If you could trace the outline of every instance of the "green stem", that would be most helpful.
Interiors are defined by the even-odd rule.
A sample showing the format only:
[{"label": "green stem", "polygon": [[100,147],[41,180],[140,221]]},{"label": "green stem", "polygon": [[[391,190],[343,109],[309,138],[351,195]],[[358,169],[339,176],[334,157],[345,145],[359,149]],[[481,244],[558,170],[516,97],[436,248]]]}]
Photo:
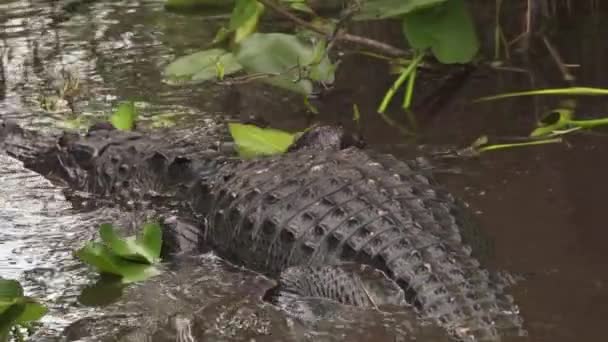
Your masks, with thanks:
[{"label": "green stem", "polygon": [[421,53],[415,57],[412,61],[402,72],[399,77],[389,89],[384,97],[382,102],[378,109],[378,113],[385,113],[386,110],[389,104],[396,92],[403,84],[412,73],[425,55]]},{"label": "green stem", "polygon": [[500,144],[491,145],[479,148],[476,150],[480,153],[489,151],[509,148],[529,146],[545,144],[556,143],[561,143],[563,139],[559,138],[548,139],[520,143]]},{"label": "green stem", "polygon": [[602,118],[585,120],[570,120],[566,121],[567,124],[580,127],[583,128],[591,128],[602,125],[608,125],[608,117],[607,117]]},{"label": "green stem", "polygon": [[404,98],[403,107],[406,110],[410,108],[413,96],[413,91],[417,73],[417,67],[415,67],[412,71],[410,76],[408,80],[406,91]]},{"label": "green stem", "polygon": [[528,91],[516,92],[483,97],[477,99],[472,102],[476,103],[479,102],[490,101],[514,97],[528,96],[545,95],[560,95],[583,96],[603,96],[608,95],[608,89],[601,88],[581,87],[570,87],[568,88],[544,89],[540,89]]}]

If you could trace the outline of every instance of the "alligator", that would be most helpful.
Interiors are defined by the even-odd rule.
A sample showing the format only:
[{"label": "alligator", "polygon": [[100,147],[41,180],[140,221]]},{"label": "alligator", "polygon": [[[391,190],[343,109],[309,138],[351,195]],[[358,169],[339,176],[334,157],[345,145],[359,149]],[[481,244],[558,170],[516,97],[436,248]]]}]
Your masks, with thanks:
[{"label": "alligator", "polygon": [[184,134],[131,132],[116,130],[107,124],[94,126],[84,135],[64,133],[59,136],[24,129],[14,123],[2,122],[0,129],[0,150],[23,162],[24,166],[73,189],[116,201],[140,201],[169,207],[193,222],[189,229],[168,229],[185,249],[210,248],[226,260],[280,280],[279,291],[284,294],[321,297],[352,305],[375,305],[376,297],[349,276],[352,264],[369,267],[382,273],[402,290],[404,301],[395,296],[386,300],[411,307],[422,319],[434,321],[458,341],[500,341],[502,336],[525,335],[517,305],[505,289],[506,284],[481,267],[470,246],[473,225],[463,204],[433,180],[431,165],[424,159],[401,161],[392,156],[363,148],[359,140],[333,126],[319,126],[300,137],[285,154],[244,160],[220,147],[226,133],[221,123],[186,139],[180,137]]}]

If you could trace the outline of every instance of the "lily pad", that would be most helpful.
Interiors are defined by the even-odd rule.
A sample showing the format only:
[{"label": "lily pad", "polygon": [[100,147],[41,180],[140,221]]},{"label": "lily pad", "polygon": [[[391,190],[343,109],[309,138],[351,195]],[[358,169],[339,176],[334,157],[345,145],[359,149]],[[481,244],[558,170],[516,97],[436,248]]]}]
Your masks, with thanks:
[{"label": "lily pad", "polygon": [[[263,74],[261,80],[270,84],[305,95],[311,95],[313,88],[312,80],[329,84],[333,83],[335,78],[335,67],[324,54],[319,54],[318,47],[303,42],[294,35],[279,33],[254,33],[241,43],[236,54],[237,61],[249,72]],[[310,72],[305,72],[306,68]]]},{"label": "lily pad", "polygon": [[185,56],[179,58],[174,61],[165,68],[164,73],[167,82],[174,84],[188,83],[193,84],[202,82],[218,78],[218,67],[221,67],[223,75],[229,75],[240,71],[242,67],[235,58],[233,54],[222,49],[212,49],[201,51]]},{"label": "lily pad", "polygon": [[244,158],[250,158],[263,155],[272,155],[284,153],[293,142],[295,138],[294,134],[275,129],[261,128],[251,125],[236,123],[229,123],[229,129],[232,136],[235,141],[237,150],[240,156]]}]

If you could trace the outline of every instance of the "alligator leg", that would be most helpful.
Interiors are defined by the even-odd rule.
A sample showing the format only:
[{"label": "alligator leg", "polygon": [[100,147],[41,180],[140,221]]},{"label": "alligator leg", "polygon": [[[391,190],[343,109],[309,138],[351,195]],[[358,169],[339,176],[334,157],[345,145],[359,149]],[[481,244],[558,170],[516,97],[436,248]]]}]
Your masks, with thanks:
[{"label": "alligator leg", "polygon": [[202,248],[203,244],[201,232],[199,227],[196,223],[172,216],[162,220],[163,238],[163,246],[160,254],[164,257],[190,253],[194,252],[199,253],[203,253]]},{"label": "alligator leg", "polygon": [[[402,306],[407,305],[404,292],[395,282],[390,279],[381,271],[369,266],[355,263],[345,263],[336,265],[310,266],[292,266],[281,273],[278,286],[270,290],[265,297],[290,313],[300,316],[297,312],[293,312],[293,303],[302,298],[317,298],[365,308],[379,308],[386,305]],[[315,311],[313,307],[310,311]]]}]

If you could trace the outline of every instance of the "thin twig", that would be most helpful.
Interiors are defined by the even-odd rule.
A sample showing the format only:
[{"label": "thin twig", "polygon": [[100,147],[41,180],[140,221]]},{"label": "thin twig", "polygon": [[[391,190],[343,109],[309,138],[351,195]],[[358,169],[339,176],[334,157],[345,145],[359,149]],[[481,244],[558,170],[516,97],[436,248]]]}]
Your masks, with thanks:
[{"label": "thin twig", "polygon": [[[372,39],[356,35],[348,34],[349,33],[339,32],[335,37],[336,40],[353,43],[375,49],[393,57],[401,57],[409,55],[408,51],[396,47],[389,44]],[[332,34],[298,17],[274,2],[273,0],[256,0],[284,17],[299,25],[308,29],[316,33],[328,37]]]},{"label": "thin twig", "polygon": [[566,65],[563,61],[559,53],[553,46],[545,35],[543,33],[543,41],[547,49],[554,60],[564,79],[566,81],[571,85],[575,78],[569,71]]}]

